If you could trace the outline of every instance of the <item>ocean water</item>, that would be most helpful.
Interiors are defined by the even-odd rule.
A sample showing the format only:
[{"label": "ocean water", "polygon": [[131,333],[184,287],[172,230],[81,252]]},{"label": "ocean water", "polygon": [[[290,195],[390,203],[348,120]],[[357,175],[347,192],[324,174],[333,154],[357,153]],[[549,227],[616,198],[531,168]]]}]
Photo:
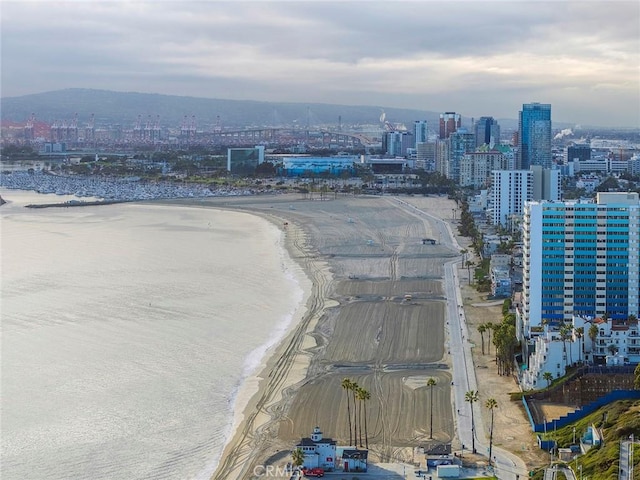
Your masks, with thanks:
[{"label": "ocean water", "polygon": [[0,195],[13,203],[0,207],[1,410],[0,419],[2,455],[0,471],[1,479],[206,479],[212,474],[233,427],[238,389],[285,334],[303,301],[306,278],[282,248],[282,233],[272,224],[248,214],[187,207],[125,204],[98,207],[25,209],[22,205],[36,201],[43,203],[65,199],[25,192],[3,190]]}]

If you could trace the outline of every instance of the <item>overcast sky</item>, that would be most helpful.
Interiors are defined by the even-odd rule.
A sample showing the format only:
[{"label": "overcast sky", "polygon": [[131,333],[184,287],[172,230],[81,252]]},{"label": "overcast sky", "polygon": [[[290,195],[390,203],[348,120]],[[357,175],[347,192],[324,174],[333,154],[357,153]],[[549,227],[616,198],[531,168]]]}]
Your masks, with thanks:
[{"label": "overcast sky", "polygon": [[640,3],[607,1],[427,1],[254,1],[115,1],[55,1],[1,0],[1,95],[7,97],[75,87],[216,98],[402,107],[433,111],[456,111],[468,117],[485,115],[515,119],[524,102],[552,103],[552,120],[589,125],[640,126]]}]

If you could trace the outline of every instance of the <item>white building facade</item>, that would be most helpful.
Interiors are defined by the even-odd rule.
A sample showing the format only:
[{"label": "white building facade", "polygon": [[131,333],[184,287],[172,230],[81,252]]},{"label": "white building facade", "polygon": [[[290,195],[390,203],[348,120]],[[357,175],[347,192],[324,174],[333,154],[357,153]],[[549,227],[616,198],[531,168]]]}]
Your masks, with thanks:
[{"label": "white building facade", "polygon": [[525,203],[533,199],[533,172],[529,170],[495,170],[490,173],[492,178],[491,185],[491,204],[492,224],[506,226],[510,215],[523,215]]},{"label": "white building facade", "polygon": [[313,431],[310,437],[303,438],[296,447],[302,450],[304,454],[304,462],[302,466],[309,469],[314,468],[321,468],[325,470],[333,470],[336,465],[336,441],[329,438],[324,438],[320,428],[316,426]]}]

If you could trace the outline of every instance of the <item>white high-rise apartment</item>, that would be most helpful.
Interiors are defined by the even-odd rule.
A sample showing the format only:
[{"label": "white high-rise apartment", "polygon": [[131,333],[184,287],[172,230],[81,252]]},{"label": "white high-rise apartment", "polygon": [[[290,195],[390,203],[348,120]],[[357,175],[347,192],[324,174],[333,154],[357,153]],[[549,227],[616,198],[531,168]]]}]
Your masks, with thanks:
[{"label": "white high-rise apartment", "polygon": [[532,166],[531,170],[497,170],[492,172],[491,192],[492,216],[492,224],[507,227],[509,219],[515,215],[521,217],[524,211],[525,202],[545,200],[552,201],[558,201],[562,198],[560,170],[543,169],[539,166]]},{"label": "white high-rise apartment", "polygon": [[492,224],[506,226],[508,222],[509,217],[513,215],[522,215],[524,211],[525,202],[533,200],[533,185],[534,173],[530,170],[496,170],[492,172],[491,202],[492,208]]}]

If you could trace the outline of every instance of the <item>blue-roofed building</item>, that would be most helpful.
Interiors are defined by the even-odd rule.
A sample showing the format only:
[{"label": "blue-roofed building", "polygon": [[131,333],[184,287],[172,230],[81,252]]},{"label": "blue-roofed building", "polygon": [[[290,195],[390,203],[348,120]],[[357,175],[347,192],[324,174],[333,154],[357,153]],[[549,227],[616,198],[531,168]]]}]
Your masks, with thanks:
[{"label": "blue-roofed building", "polygon": [[334,176],[339,176],[346,172],[352,175],[355,171],[355,163],[359,161],[359,157],[355,156],[339,156],[335,157],[290,157],[283,159],[281,175],[292,177],[296,177],[314,175],[320,175],[324,174]]}]

